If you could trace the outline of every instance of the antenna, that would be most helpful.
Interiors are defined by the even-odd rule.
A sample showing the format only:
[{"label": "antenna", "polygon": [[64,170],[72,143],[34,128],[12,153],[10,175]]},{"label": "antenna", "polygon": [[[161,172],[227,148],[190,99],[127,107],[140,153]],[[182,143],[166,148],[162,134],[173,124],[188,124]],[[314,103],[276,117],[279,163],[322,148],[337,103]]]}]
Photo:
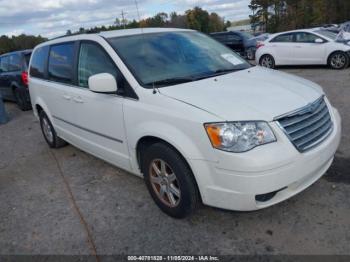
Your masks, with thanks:
[{"label": "antenna", "polygon": [[[141,18],[138,6],[138,1],[136,0],[134,0],[136,8],[139,21],[139,24],[141,22]],[[140,28],[143,35],[143,28],[140,24]]]}]

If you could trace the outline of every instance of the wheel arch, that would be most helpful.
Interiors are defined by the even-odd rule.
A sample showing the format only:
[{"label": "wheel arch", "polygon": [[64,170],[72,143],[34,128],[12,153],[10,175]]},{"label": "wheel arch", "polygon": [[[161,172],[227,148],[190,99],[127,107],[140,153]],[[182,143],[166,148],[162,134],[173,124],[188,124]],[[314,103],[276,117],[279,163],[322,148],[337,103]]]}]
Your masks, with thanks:
[{"label": "wheel arch", "polygon": [[261,54],[259,58],[259,64],[260,66],[261,60],[263,57],[269,55],[267,56],[271,56],[274,60],[276,66],[276,59],[274,55],[268,52],[264,52],[266,53]]},{"label": "wheel arch", "polygon": [[136,155],[138,167],[143,177],[142,170],[142,156],[146,149],[150,146],[157,143],[162,143],[168,146],[173,149],[173,150],[179,154],[186,164],[191,171],[193,176],[194,181],[198,190],[200,194],[199,193],[202,202],[202,198],[201,189],[199,186],[197,179],[190,162],[178,148],[171,143],[164,139],[156,136],[151,135],[148,135],[141,137],[138,141],[136,145]]},{"label": "wheel arch", "polygon": [[158,136],[147,135],[142,137],[138,140],[138,141],[136,145],[136,157],[139,168],[142,171],[141,169],[142,155],[145,150],[150,146],[157,143],[161,143],[165,144],[173,149],[182,156],[185,161],[187,162],[185,157],[183,155],[177,148],[167,141],[162,138],[156,137]]},{"label": "wheel arch", "polygon": [[348,58],[349,60],[350,58],[348,54],[346,54],[348,53],[342,50],[334,50],[336,51],[332,51],[328,56],[327,59],[327,63],[329,66],[331,56],[335,54],[336,53],[344,53]]},{"label": "wheel arch", "polygon": [[46,105],[42,99],[38,98],[33,105],[33,111],[36,118],[39,118],[39,115],[41,111],[44,111],[49,118],[49,119],[53,124],[52,117],[52,116]]}]

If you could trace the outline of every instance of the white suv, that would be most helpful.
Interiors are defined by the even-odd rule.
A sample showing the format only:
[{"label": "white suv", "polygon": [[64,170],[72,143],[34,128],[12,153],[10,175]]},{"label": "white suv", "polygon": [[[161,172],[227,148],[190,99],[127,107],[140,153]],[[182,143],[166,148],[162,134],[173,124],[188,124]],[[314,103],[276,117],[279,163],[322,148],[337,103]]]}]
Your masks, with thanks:
[{"label": "white suv", "polygon": [[199,203],[231,210],[256,210],[278,203],[300,192],[312,184],[324,174],[331,164],[340,140],[341,120],[337,110],[332,107],[319,86],[304,79],[260,67],[252,67],[235,53],[209,37],[195,31],[179,29],[134,29],[65,37],[46,42],[36,47],[30,63],[29,86],[34,113],[39,118],[43,134],[50,147],[56,148],[65,145],[65,141],[108,162],[143,178],[153,199],[162,210],[173,217],[183,217],[191,213]]}]

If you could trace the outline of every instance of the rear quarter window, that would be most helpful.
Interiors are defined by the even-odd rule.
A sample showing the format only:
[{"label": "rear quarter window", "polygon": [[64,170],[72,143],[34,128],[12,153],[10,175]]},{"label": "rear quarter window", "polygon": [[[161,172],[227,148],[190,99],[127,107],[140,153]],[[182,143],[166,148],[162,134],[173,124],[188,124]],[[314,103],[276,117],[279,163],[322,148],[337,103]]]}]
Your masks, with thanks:
[{"label": "rear quarter window", "polygon": [[30,74],[30,76],[44,79],[45,77],[45,69],[48,56],[49,48],[49,46],[44,46],[44,47],[37,48],[33,54],[32,61],[31,59]]},{"label": "rear quarter window", "polygon": [[31,57],[31,53],[26,54],[24,55],[26,66],[29,66],[30,59]]},{"label": "rear quarter window", "polygon": [[20,55],[18,54],[14,54],[16,55],[11,55],[9,56],[9,60],[8,71],[12,71],[10,72],[16,71],[20,71],[22,68],[22,62],[21,62],[22,60]]},{"label": "rear quarter window", "polygon": [[9,64],[8,66],[9,57],[7,56],[3,56],[5,57],[1,57],[0,60],[0,71],[3,72],[8,72]]}]

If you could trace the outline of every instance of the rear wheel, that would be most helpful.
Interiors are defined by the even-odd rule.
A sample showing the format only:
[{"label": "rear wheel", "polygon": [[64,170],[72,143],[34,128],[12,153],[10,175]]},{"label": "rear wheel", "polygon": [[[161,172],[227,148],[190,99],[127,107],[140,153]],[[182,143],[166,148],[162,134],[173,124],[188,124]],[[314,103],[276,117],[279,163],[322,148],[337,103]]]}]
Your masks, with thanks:
[{"label": "rear wheel", "polygon": [[58,137],[56,132],[51,122],[48,117],[44,111],[41,111],[39,115],[40,119],[40,124],[42,131],[44,137],[46,141],[51,148],[59,148],[65,146],[67,143],[62,139]]},{"label": "rear wheel", "polygon": [[275,62],[274,58],[270,55],[263,55],[260,59],[259,64],[264,67],[269,68],[273,68],[271,69],[275,68]]},{"label": "rear wheel", "polygon": [[142,171],[144,175],[146,185],[151,196],[160,209],[167,214],[176,218],[184,218],[193,212],[196,208],[200,200],[199,194],[196,183],[191,170],[182,156],[173,148],[163,143],[156,143],[146,149],[142,157]]},{"label": "rear wheel", "polygon": [[31,109],[31,104],[27,102],[25,97],[23,93],[19,88],[15,88],[14,90],[14,94],[16,101],[17,104],[19,108],[23,111],[27,111]]},{"label": "rear wheel", "polygon": [[331,54],[328,60],[328,62],[329,66],[333,69],[337,69],[338,70],[343,69],[347,67],[348,67],[349,63],[349,58],[347,54],[343,52],[339,51],[340,52],[336,52],[332,54]]},{"label": "rear wheel", "polygon": [[255,48],[251,47],[252,48],[248,48],[246,52],[246,55],[248,60],[254,60],[255,58]]}]

